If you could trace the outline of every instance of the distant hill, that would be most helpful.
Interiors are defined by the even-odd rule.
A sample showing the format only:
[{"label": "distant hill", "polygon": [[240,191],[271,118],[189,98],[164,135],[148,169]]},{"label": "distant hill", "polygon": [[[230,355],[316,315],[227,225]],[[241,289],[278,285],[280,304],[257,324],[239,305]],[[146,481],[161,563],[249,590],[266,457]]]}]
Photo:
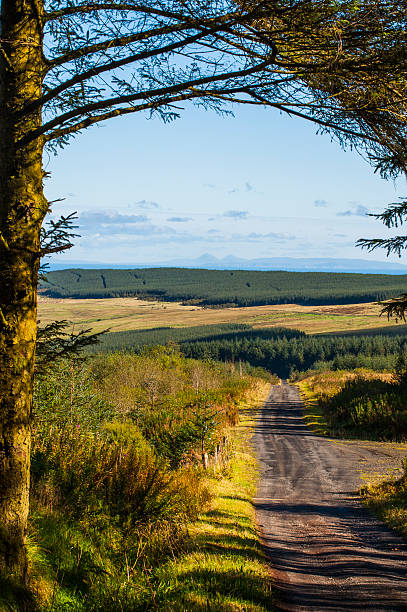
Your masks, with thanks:
[{"label": "distant hill", "polygon": [[376,301],[395,296],[407,291],[407,276],[371,274],[311,272],[217,270],[174,268],[104,269],[82,269],[81,268],[48,272],[47,281],[40,284],[40,290],[47,295],[54,297],[99,298],[135,296],[142,298],[153,298],[168,301],[178,301],[206,306],[247,306],[290,303],[307,304],[341,304]]},{"label": "distant hill", "polygon": [[245,259],[230,255],[221,259],[209,254],[204,254],[196,259],[180,259],[154,264],[138,264],[130,265],[126,263],[113,265],[105,263],[88,263],[77,261],[62,263],[52,263],[50,267],[53,270],[66,269],[76,267],[86,269],[99,269],[108,268],[121,269],[171,267],[192,269],[235,270],[284,271],[311,272],[329,272],[373,274],[407,274],[407,265],[386,261],[382,262],[373,260],[357,259],[313,258],[267,258]]}]

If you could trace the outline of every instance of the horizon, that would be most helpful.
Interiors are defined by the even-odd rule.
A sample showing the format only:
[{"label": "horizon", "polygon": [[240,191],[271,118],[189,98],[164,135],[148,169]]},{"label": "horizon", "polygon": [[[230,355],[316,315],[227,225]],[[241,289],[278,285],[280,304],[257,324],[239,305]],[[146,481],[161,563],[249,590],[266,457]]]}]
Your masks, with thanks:
[{"label": "horizon", "polygon": [[[154,262],[171,260],[178,256],[193,260],[207,251],[222,259],[235,251],[248,260],[260,257],[305,257],[362,258],[379,261],[386,260],[384,252],[366,253],[355,247],[356,239],[393,235],[367,214],[379,212],[403,196],[405,180],[392,181],[381,179],[356,151],[344,151],[325,134],[316,135],[316,127],[263,108],[234,108],[235,118],[225,118],[187,106],[181,118],[167,126],[156,120],[146,121],[144,117],[123,118],[99,129],[92,129],[53,158],[49,158],[46,169],[52,176],[47,182],[47,197],[51,200],[66,198],[54,207],[54,217],[78,210],[78,238],[70,254],[71,260],[98,261],[102,252],[103,258],[116,265],[124,261]],[[104,145],[108,140],[110,155],[106,156]],[[399,261],[393,255],[388,261]]]},{"label": "horizon", "polygon": [[[173,260],[149,262],[121,262],[113,263],[81,260],[55,261],[49,262],[48,271],[85,267],[89,269],[127,269],[169,267],[167,268],[193,269],[235,270],[272,271],[325,272],[379,274],[407,274],[407,265],[398,262],[369,260],[361,258],[335,258],[323,257],[315,258],[305,257],[301,258],[287,257],[266,257],[251,259],[242,258],[231,254],[221,258],[209,253],[204,253],[196,258],[186,261],[181,258]],[[281,268],[275,267],[281,265]]]}]

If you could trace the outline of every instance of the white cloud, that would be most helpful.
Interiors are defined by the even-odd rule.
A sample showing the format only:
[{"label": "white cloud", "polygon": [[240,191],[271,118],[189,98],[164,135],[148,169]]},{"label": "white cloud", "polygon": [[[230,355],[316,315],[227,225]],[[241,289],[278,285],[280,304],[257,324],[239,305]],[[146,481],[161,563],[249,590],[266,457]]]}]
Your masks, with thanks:
[{"label": "white cloud", "polygon": [[224,212],[223,216],[226,217],[240,220],[241,219],[246,219],[248,215],[248,211],[231,210]]},{"label": "white cloud", "polygon": [[160,208],[157,202],[145,200],[139,200],[141,201],[137,201],[134,205],[138,208],[149,210],[155,209],[159,209]]},{"label": "white cloud", "polygon": [[143,223],[147,222],[150,219],[145,215],[132,215],[106,211],[83,211],[79,217],[79,222],[80,226],[89,227],[101,226],[109,225]]},{"label": "white cloud", "polygon": [[368,208],[364,206],[359,204],[353,210],[351,209],[337,213],[337,216],[345,216],[343,217],[352,216],[361,216],[363,217],[369,214],[369,210]]}]

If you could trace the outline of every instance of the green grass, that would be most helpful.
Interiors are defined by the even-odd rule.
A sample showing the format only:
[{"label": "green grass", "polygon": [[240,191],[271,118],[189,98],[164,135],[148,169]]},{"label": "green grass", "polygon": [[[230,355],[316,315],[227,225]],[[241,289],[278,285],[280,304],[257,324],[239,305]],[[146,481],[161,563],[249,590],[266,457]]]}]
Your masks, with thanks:
[{"label": "green grass", "polygon": [[181,557],[169,562],[160,572],[161,580],[168,585],[169,595],[161,609],[178,611],[197,610],[218,612],[237,611],[257,612],[275,609],[270,570],[261,548],[252,501],[255,491],[258,475],[256,463],[248,444],[254,422],[252,414],[253,406],[259,406],[264,395],[240,408],[241,421],[234,434],[235,453],[228,474],[210,480],[214,496],[210,509],[200,515],[199,519],[190,529],[191,538],[188,551]]},{"label": "green grass", "polygon": [[323,411],[318,402],[316,394],[311,389],[307,381],[301,381],[296,384],[299,388],[301,396],[304,402],[304,414],[303,414],[305,422],[310,429],[316,434],[322,436],[329,435],[329,425],[326,419],[326,416]]},{"label": "green grass", "polygon": [[392,528],[405,537],[407,537],[407,463],[405,458],[404,463],[404,475],[398,480],[389,480],[376,484],[365,487],[362,491],[364,497],[364,501],[368,508]]}]

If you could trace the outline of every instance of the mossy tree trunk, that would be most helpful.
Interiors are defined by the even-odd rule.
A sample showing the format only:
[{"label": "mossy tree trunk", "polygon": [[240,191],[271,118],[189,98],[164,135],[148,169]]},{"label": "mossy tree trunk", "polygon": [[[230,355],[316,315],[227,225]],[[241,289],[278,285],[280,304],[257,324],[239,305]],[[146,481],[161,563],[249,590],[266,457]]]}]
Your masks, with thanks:
[{"label": "mossy tree trunk", "polygon": [[41,124],[41,111],[29,114],[24,111],[25,106],[41,95],[43,68],[42,35],[42,0],[1,0],[0,95],[0,369],[0,571],[9,577],[25,581],[27,576],[26,535],[29,500],[30,428],[36,331],[36,297],[40,244],[40,229],[48,204],[43,196],[42,143],[40,139],[24,145],[24,137]]}]

